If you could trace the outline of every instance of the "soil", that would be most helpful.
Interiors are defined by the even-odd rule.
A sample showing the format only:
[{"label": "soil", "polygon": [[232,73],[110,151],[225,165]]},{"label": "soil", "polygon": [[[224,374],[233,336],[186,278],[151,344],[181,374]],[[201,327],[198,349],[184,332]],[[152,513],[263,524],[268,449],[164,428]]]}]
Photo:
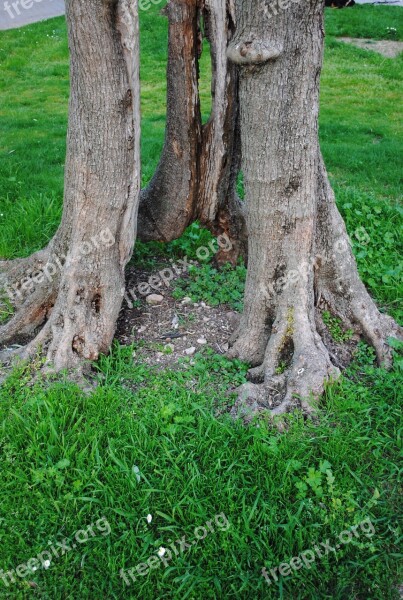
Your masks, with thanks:
[{"label": "soil", "polygon": [[[157,290],[152,290],[152,293],[162,295],[163,299],[159,305],[148,305],[145,296],[135,302],[135,306],[131,309],[125,299],[118,323],[116,338],[123,345],[141,342],[141,358],[147,363],[163,368],[174,368],[180,357],[192,356],[202,348],[209,347],[219,354],[225,354],[228,350],[230,337],[239,320],[240,315],[227,306],[210,307],[204,302],[193,303],[187,299],[181,300],[175,300],[172,296],[172,288],[164,287]],[[127,274],[127,289],[134,289],[139,283],[146,282],[153,273],[130,267]],[[195,351],[190,353],[192,347]]]},{"label": "soil", "polygon": [[[175,300],[172,296],[173,288],[165,286],[151,292],[163,296],[161,303],[156,305],[147,304],[145,295],[139,299],[132,308],[124,301],[118,324],[116,338],[123,346],[141,342],[141,359],[150,365],[154,365],[162,369],[174,369],[179,359],[193,354],[187,354],[187,350],[194,348],[196,353],[203,348],[209,347],[219,354],[224,354],[228,351],[230,338],[239,323],[240,315],[228,306],[224,305],[212,307],[203,302],[194,303],[184,300]],[[331,355],[332,361],[337,367],[344,369],[350,364],[358,339],[356,337],[343,344],[335,343],[327,329],[318,323],[323,340]],[[139,284],[148,280],[153,273],[130,266],[127,272],[127,289],[136,288]]]},{"label": "soil", "polygon": [[[130,305],[124,299],[117,327],[116,340],[126,346],[134,343],[138,345],[138,354],[142,361],[149,365],[162,369],[176,369],[180,358],[191,357],[204,348],[211,348],[215,353],[223,355],[228,351],[230,338],[239,323],[240,315],[227,305],[212,307],[203,302],[194,303],[188,298],[179,301],[172,297],[173,287],[162,286],[157,289],[152,289],[151,293],[161,295],[162,301],[155,305],[148,304],[146,296],[141,296],[137,291],[137,299]],[[346,343],[336,343],[319,319],[317,323],[318,329],[335,365],[341,369],[346,368],[351,362],[358,339],[356,335]],[[146,283],[155,272],[130,266],[127,270],[127,290],[136,289],[140,283]],[[0,385],[11,367],[0,365]],[[159,269],[169,268],[171,264],[167,261],[159,264]],[[30,341],[19,339],[21,345]],[[126,297],[131,300],[129,293]]]},{"label": "soil", "polygon": [[339,40],[345,43],[353,45],[359,48],[373,51],[378,53],[388,58],[394,58],[398,56],[403,50],[403,42],[399,41],[395,41],[389,40],[378,41],[371,39],[362,38],[340,37]]}]

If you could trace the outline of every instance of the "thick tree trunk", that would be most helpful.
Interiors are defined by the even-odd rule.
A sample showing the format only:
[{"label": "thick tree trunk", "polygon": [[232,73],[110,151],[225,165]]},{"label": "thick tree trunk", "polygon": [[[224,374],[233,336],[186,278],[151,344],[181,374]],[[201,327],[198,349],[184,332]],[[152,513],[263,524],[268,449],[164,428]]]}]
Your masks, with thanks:
[{"label": "thick tree trunk", "polygon": [[309,398],[320,396],[326,380],[338,373],[318,332],[318,303],[323,303],[375,344],[380,362],[388,358],[386,336],[399,332],[392,320],[380,314],[360,281],[343,222],[337,210],[321,157],[318,138],[319,85],[323,50],[323,3],[319,0],[291,3],[283,10],[271,8],[264,0],[236,0],[237,31],[227,53],[240,68],[240,99],[242,144],[249,239],[249,265],[245,296],[245,307],[240,326],[234,337],[230,355],[252,363],[251,379],[264,385],[246,384],[241,393],[278,415],[296,404],[296,396],[307,413],[311,408]]},{"label": "thick tree trunk", "polygon": [[[233,18],[225,0],[170,0],[164,11],[169,21],[169,37],[167,79],[167,119],[165,143],[159,165],[150,183],[142,192],[139,212],[138,235],[142,241],[168,241],[178,238],[189,224],[196,220],[217,235],[226,233],[233,241],[232,256],[226,255],[225,260],[235,262],[240,254],[245,254],[247,242],[243,207],[236,193],[236,182],[240,164],[240,152],[237,133],[238,114],[237,75],[236,68],[228,62],[226,51],[233,32]],[[212,85],[212,111],[208,123],[202,126],[199,95],[199,62],[202,38],[201,19],[204,19],[205,31],[211,50],[213,78]],[[217,256],[219,262],[225,258]]]},{"label": "thick tree trunk", "polygon": [[[19,334],[28,334],[41,324],[43,329],[19,354],[28,357],[40,347],[47,350],[47,361],[54,370],[80,368],[85,359],[94,360],[100,353],[108,350],[112,341],[123,295],[125,266],[130,258],[134,244],[139,193],[140,172],[139,44],[137,3],[132,0],[93,0],[90,11],[85,0],[65,0],[69,39],[71,90],[69,110],[64,206],[62,223],[53,241],[29,266],[30,258],[24,264],[37,272],[37,277],[24,287],[25,297],[20,298],[17,312],[10,322],[0,328],[0,343],[5,344]],[[13,265],[8,274],[9,283],[15,274],[20,274],[24,262]]]}]

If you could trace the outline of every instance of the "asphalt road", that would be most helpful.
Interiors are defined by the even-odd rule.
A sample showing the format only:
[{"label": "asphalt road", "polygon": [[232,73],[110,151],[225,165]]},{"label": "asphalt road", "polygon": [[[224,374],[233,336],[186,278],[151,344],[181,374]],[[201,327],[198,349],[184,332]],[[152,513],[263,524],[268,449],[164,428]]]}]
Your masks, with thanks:
[{"label": "asphalt road", "polygon": [[63,15],[65,11],[64,0],[0,0],[0,30],[17,28],[32,23],[53,17]]}]

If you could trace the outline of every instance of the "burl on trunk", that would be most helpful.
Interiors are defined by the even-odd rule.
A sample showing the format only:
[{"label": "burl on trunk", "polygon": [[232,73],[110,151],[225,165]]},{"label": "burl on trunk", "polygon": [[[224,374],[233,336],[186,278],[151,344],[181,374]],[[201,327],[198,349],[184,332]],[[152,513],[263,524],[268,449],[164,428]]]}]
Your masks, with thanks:
[{"label": "burl on trunk", "polygon": [[321,154],[318,138],[319,89],[324,46],[323,3],[319,0],[297,0],[274,10],[266,0],[236,0],[236,32],[228,51],[229,58],[239,66],[242,149],[249,239],[249,259],[244,312],[229,355],[250,362],[254,367],[250,373],[251,382],[241,388],[241,398],[248,398],[258,405],[271,409],[274,415],[282,413],[299,404],[307,413],[312,410],[312,400],[320,395],[327,379],[339,375],[320,336],[320,307],[325,306],[375,346],[379,362],[388,362],[390,350],[386,343],[387,336],[399,334],[399,329],[392,319],[380,313],[360,280],[343,221],[337,209]]}]

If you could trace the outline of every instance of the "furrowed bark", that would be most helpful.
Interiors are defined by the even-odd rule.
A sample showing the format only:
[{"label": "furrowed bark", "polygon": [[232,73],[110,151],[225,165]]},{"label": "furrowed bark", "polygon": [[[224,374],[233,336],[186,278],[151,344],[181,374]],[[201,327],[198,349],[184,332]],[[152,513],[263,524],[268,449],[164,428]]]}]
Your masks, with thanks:
[{"label": "furrowed bark", "polygon": [[[66,12],[69,39],[71,90],[69,108],[64,206],[62,223],[51,249],[57,254],[63,250],[65,260],[50,284],[36,282],[28,299],[33,316],[37,299],[36,311],[47,321],[42,330],[21,354],[30,356],[40,344],[46,351],[49,368],[56,370],[81,368],[85,360],[93,360],[108,350],[112,341],[123,296],[125,267],[132,253],[135,237],[139,193],[140,171],[139,43],[137,3],[130,0],[93,0],[90,11],[85,0],[66,0]],[[13,319],[13,324],[24,323],[27,313],[25,304]],[[4,344],[9,336],[10,323],[0,328],[0,342]],[[44,289],[51,295],[53,305],[44,309]]]},{"label": "furrowed bark", "polygon": [[[392,320],[381,315],[360,281],[343,222],[337,210],[321,156],[318,139],[319,82],[323,56],[323,3],[318,0],[290,4],[285,10],[273,7],[262,0],[236,0],[237,31],[227,53],[239,67],[242,146],[249,240],[249,264],[245,295],[245,309],[229,355],[249,362],[256,367],[249,372],[251,380],[261,385],[248,384],[240,390],[241,400],[249,402],[255,409],[269,408],[275,416],[299,404],[307,414],[313,410],[311,400],[319,397],[327,380],[338,375],[317,328],[319,304],[328,306],[375,345],[380,362],[387,358],[386,337],[392,333],[399,334],[399,329]],[[341,239],[346,251],[335,253]]]},{"label": "furrowed bark", "polygon": [[200,183],[196,210],[198,220],[216,235],[225,234],[233,241],[232,256],[225,253],[216,257],[217,262],[231,262],[235,264],[240,255],[246,256],[247,248],[247,238],[244,209],[236,190],[238,173],[240,169],[241,151],[239,133],[238,94],[238,75],[236,66],[229,61],[227,55],[227,48],[234,31],[234,16],[231,4],[224,0],[205,0],[204,17],[206,34],[210,44],[212,64],[212,111],[208,122],[203,126],[200,159]]},{"label": "furrowed bark", "polygon": [[[165,11],[169,20],[169,37],[167,79],[168,84],[166,137],[160,162],[156,172],[149,185],[142,191],[139,213],[139,238],[143,241],[168,241],[178,238],[192,221],[198,220],[215,235],[227,234],[233,242],[232,255],[216,256],[218,262],[227,261],[236,262],[239,255],[246,253],[246,236],[243,206],[236,193],[236,183],[239,170],[240,156],[237,132],[238,117],[237,72],[227,59],[227,46],[233,31],[233,16],[226,0],[189,0],[169,0]],[[211,48],[213,76],[212,89],[213,108],[208,124],[202,126],[198,85],[199,71],[198,65],[201,49],[201,36],[200,21],[202,17]]]}]

